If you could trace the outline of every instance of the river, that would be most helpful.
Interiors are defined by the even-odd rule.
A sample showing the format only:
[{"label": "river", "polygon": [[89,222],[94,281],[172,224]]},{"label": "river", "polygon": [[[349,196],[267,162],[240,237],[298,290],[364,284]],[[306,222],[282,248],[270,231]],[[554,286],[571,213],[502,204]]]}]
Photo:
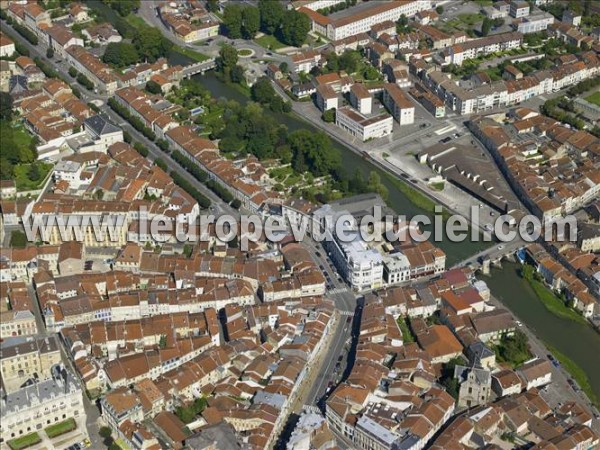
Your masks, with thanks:
[{"label": "river", "polygon": [[[525,324],[540,338],[570,358],[584,370],[597,397],[600,398],[600,336],[590,327],[557,317],[548,312],[524,280],[519,277],[516,263],[505,263],[502,270],[494,269],[492,277],[485,277],[493,295],[500,300]],[[345,166],[352,170],[359,169],[366,178],[372,170],[377,171],[389,192],[388,203],[397,213],[411,217],[417,214],[431,214],[412,203],[408,197],[381,170],[346,147],[333,140],[333,145],[340,151]],[[486,248],[490,243],[466,241],[459,243],[445,239],[435,244],[446,252],[448,267]],[[194,78],[211,92],[214,97],[223,97],[246,103],[249,99],[235,88],[220,81],[212,71]],[[286,125],[290,131],[304,128],[313,131],[318,131],[315,127],[292,114],[278,114],[277,119]],[[177,53],[172,59],[173,63],[186,64]]]},{"label": "river", "polygon": [[560,318],[549,312],[538,298],[527,282],[518,275],[518,263],[502,262],[502,269],[492,269],[490,277],[479,277],[487,283],[493,296],[502,302],[509,309],[540,339],[571,359],[587,374],[591,386],[597,398],[600,398],[600,335],[591,326],[578,323],[571,320]]}]

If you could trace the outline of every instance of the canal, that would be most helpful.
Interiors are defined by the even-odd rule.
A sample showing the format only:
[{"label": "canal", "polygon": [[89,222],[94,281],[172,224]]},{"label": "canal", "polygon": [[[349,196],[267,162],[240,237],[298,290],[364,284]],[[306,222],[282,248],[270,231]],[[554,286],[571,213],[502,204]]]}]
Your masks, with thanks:
[{"label": "canal", "polygon": [[518,273],[519,265],[515,263],[502,262],[502,269],[493,269],[490,277],[481,277],[488,285],[493,296],[499,300],[540,339],[571,359],[586,373],[593,391],[598,399],[600,397],[600,335],[591,326],[558,317],[549,312],[537,297],[527,281],[521,278]]},{"label": "canal", "polygon": [[[586,374],[597,397],[600,398],[600,336],[590,327],[557,317],[548,312],[526,282],[518,275],[516,263],[505,263],[503,269],[494,269],[492,277],[485,277],[493,295],[508,308],[542,340],[573,360]],[[409,217],[419,214],[431,215],[422,208],[417,207],[389,176],[371,163],[336,141],[332,140],[333,144],[340,152],[346,168],[352,172],[357,168],[366,178],[371,171],[377,171],[389,192],[388,203],[397,213]],[[448,267],[486,248],[489,244],[467,240],[458,243],[446,239],[435,244],[446,252]],[[222,97],[235,100],[243,104],[249,100],[244,94],[235,88],[220,81],[212,71],[204,75],[194,77],[217,98]],[[316,128],[293,114],[279,114],[276,118],[286,125],[290,131],[304,128],[316,132]],[[182,64],[181,55],[176,55],[173,61]]]},{"label": "canal", "polygon": [[[365,159],[333,139],[331,139],[333,145],[341,153],[344,166],[350,176],[358,169],[366,179],[373,170],[379,173],[382,182],[387,188],[389,193],[387,203],[397,214],[410,218],[421,213],[432,217],[431,213],[415,205],[404,192],[399,189],[397,184],[402,181],[392,179],[391,175],[374,166],[371,162]],[[478,242],[473,242],[467,239],[459,243],[452,242],[444,236],[444,240],[434,243],[447,254],[447,266],[451,266],[483,250],[491,245],[490,243]],[[249,101],[248,97],[234,87],[221,82],[212,71],[194,78],[210,91],[215,98],[222,97],[235,100],[243,104]],[[320,131],[315,127],[292,113],[290,114],[278,114],[276,117],[278,121],[286,125],[291,132],[300,129],[306,129],[316,132]],[[180,55],[175,55],[172,59],[181,64]]]}]

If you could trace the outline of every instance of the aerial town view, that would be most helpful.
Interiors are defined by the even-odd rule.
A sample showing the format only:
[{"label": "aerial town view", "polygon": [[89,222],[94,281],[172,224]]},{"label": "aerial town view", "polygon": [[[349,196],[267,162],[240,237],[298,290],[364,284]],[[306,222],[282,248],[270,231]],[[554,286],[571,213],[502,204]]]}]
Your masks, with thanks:
[{"label": "aerial town view", "polygon": [[600,450],[600,0],[0,0],[0,450],[325,449],[392,450]]}]

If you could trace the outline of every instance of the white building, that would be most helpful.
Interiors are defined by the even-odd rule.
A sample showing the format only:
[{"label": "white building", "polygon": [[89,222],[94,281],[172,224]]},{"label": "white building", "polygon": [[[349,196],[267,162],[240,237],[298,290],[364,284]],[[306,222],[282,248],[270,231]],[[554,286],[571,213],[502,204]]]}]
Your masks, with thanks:
[{"label": "white building", "polygon": [[530,13],[530,7],[528,2],[520,0],[513,0],[510,4],[510,15],[515,18],[520,18],[528,16]]},{"label": "white building", "polygon": [[342,107],[337,110],[336,115],[336,125],[348,132],[354,136],[360,138],[363,142],[369,139],[380,138],[391,134],[393,130],[393,118],[389,114],[385,113],[372,117],[366,117],[358,112],[349,107]]},{"label": "white building", "polygon": [[548,26],[554,23],[555,19],[551,14],[544,12],[539,13],[541,14],[532,15],[525,18],[517,24],[517,31],[524,34],[535,33],[546,30]]},{"label": "white building", "polygon": [[0,400],[2,405],[0,409],[0,435],[4,442],[35,432],[39,432],[50,425],[72,418],[79,422],[78,427],[85,427],[85,415],[83,401],[83,391],[70,372],[59,366],[54,366],[52,370],[52,378],[36,382],[7,395]]},{"label": "white building", "polygon": [[11,57],[15,52],[16,51],[14,42],[4,34],[0,33],[0,57]]},{"label": "white building", "polygon": [[357,83],[352,86],[350,93],[350,101],[353,107],[357,110],[362,114],[371,114],[372,108],[373,99],[371,94],[363,84]]},{"label": "white building", "polygon": [[331,86],[325,84],[317,87],[316,98],[316,102],[319,108],[323,112],[332,109],[338,109],[338,95]]},{"label": "white building", "polygon": [[414,124],[414,117],[415,107],[413,103],[404,92],[402,89],[395,84],[389,83],[384,86],[383,95],[383,102],[390,112],[400,125]]}]

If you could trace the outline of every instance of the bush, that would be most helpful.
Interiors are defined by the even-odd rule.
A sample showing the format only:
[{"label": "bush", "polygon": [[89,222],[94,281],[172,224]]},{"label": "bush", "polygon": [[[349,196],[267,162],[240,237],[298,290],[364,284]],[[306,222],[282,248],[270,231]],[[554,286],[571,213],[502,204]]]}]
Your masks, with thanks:
[{"label": "bush", "polygon": [[149,155],[149,150],[142,144],[137,142],[133,144],[133,147],[141,156],[146,157]]},{"label": "bush", "polygon": [[77,77],[79,73],[74,67],[70,67],[68,72],[71,77],[75,78]]},{"label": "bush", "polygon": [[54,57],[54,50],[50,47],[47,49],[46,56],[49,60],[50,59]]},{"label": "bush", "polygon": [[173,170],[170,174],[171,177],[176,184],[187,192],[197,201],[199,206],[204,209],[210,207],[211,201],[206,197],[202,194],[178,173]]},{"label": "bush", "polygon": [[156,165],[166,172],[168,169],[168,167],[165,161],[160,158],[156,158],[154,161],[155,165]]},{"label": "bush", "polygon": [[24,26],[20,25],[16,23],[13,23],[12,28],[20,34],[28,41],[33,45],[36,46],[38,45],[38,39],[37,35]]},{"label": "bush", "polygon": [[76,78],[79,84],[80,84],[86,88],[86,89],[91,91],[94,90],[95,85],[83,74],[79,73]]}]

